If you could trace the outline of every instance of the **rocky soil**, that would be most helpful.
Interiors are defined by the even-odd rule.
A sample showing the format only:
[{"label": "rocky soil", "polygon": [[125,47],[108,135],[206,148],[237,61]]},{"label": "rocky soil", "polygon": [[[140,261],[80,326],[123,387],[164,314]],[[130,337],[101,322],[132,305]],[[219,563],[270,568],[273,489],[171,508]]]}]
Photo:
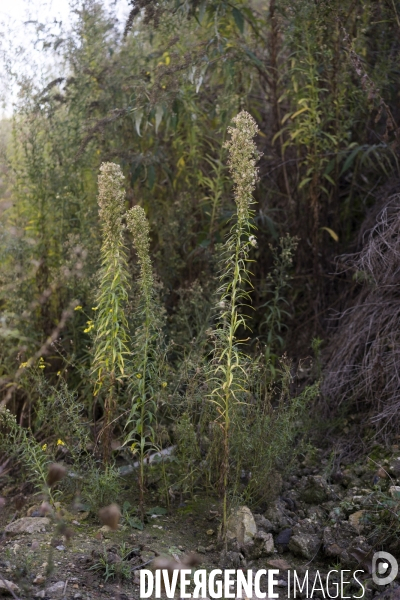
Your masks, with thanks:
[{"label": "rocky soil", "polygon": [[[195,499],[184,501],[167,513],[158,507],[148,509],[144,530],[135,529],[127,518],[123,518],[114,532],[86,512],[73,510],[67,501],[61,501],[53,512],[43,511],[34,497],[21,506],[18,484],[10,482],[1,492],[3,499],[0,511],[0,594],[15,598],[78,599],[90,600],[109,598],[122,600],[139,599],[139,572],[142,567],[149,568],[157,557],[166,557],[176,565],[193,553],[197,555],[198,568],[264,569],[271,568],[279,569],[279,592],[281,600],[288,598],[288,578],[294,570],[301,576],[308,572],[310,581],[314,581],[318,571],[323,582],[330,570],[364,570],[359,577],[366,589],[364,598],[400,598],[400,588],[396,580],[385,588],[374,583],[371,576],[373,553],[378,550],[389,552],[400,560],[400,449],[395,445],[389,450],[377,447],[370,456],[353,463],[349,460],[334,461],[317,450],[299,463],[294,474],[287,478],[276,492],[276,497],[259,508],[237,507],[229,519],[226,547],[221,548],[217,541],[220,516],[218,499],[199,496]],[[347,596],[360,595],[360,588],[350,576],[345,589]],[[325,598],[329,595],[327,589],[308,594],[303,590],[297,597]],[[335,598],[335,588],[330,589],[331,596]]]}]

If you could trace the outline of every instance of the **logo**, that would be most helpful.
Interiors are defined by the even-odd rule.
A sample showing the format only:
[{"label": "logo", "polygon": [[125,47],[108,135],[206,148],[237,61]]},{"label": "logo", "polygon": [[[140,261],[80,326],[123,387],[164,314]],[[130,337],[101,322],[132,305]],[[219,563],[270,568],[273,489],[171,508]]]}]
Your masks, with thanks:
[{"label": "logo", "polygon": [[394,581],[398,573],[398,565],[397,561],[394,556],[386,552],[381,551],[374,554],[372,561],[372,578],[375,584],[380,585],[380,586],[389,584]]}]

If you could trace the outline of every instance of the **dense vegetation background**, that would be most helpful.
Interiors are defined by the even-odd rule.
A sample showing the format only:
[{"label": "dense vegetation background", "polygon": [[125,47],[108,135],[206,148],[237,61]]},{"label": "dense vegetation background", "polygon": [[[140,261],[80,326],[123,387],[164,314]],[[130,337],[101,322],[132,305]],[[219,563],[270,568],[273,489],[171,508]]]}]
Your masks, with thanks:
[{"label": "dense vegetation background", "polygon": [[[400,197],[398,180],[400,5],[394,0],[269,0],[134,1],[125,30],[99,2],[88,0],[74,5],[74,26],[68,32],[37,23],[38,44],[54,63],[51,79],[31,78],[14,68],[11,54],[3,55],[18,92],[12,119],[1,123],[0,324],[0,391],[2,403],[17,419],[4,425],[18,443],[35,444],[34,460],[26,449],[22,453],[29,469],[44,449],[56,454],[64,445],[85,470],[98,464],[105,421],[112,420],[111,449],[124,447],[129,460],[152,450],[179,444],[178,465],[169,467],[160,486],[171,498],[175,490],[190,492],[199,482],[255,500],[265,492],[272,471],[288,463],[288,449],[307,424],[311,412],[324,433],[339,425],[349,435],[348,423],[355,420],[362,443],[397,433],[400,304],[398,294]],[[261,153],[252,224],[257,228],[243,289],[251,299],[238,309],[249,329],[239,327],[237,336],[245,340],[239,362],[246,382],[238,386],[227,463],[219,457],[228,440],[213,398],[219,310],[224,307],[220,289],[221,258],[236,211],[226,143],[233,118],[243,110],[251,114],[260,129],[254,142]],[[149,222],[152,269],[153,333],[143,332],[139,252],[132,244],[132,234],[124,229],[126,296],[123,310],[131,359],[127,357],[127,378],[114,383],[112,403],[96,384],[96,311],[104,282],[101,221],[97,203],[99,167],[105,161],[119,164],[124,175],[125,209],[141,205]],[[142,363],[144,340],[153,345],[149,357],[151,372]],[[132,398],[142,398],[140,419],[132,408]],[[148,387],[132,389],[143,370]],[[254,475],[249,483],[245,476],[250,467]],[[247,463],[260,455],[259,466]]]}]

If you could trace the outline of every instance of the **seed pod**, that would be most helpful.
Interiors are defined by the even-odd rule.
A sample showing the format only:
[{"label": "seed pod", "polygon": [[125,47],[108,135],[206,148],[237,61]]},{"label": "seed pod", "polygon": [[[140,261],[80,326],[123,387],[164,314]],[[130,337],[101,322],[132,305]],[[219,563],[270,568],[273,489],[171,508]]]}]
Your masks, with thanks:
[{"label": "seed pod", "polygon": [[115,530],[118,528],[118,524],[121,517],[121,513],[119,507],[115,504],[110,505],[99,510],[99,519],[103,525],[107,525],[110,529]]},{"label": "seed pod", "polygon": [[67,472],[65,467],[58,463],[54,463],[49,466],[47,478],[47,483],[50,488],[65,477]]},{"label": "seed pod", "polygon": [[22,509],[26,502],[27,498],[21,493],[14,498],[14,500],[15,506],[17,510],[18,511],[20,511]]}]

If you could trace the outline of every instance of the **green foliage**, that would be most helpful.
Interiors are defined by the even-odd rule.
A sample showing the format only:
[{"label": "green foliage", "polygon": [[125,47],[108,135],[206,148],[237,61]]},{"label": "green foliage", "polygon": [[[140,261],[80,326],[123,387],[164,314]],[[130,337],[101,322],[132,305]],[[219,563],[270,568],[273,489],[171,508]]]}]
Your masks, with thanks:
[{"label": "green foliage", "polygon": [[2,452],[14,457],[17,461],[21,463],[29,478],[33,482],[38,493],[47,489],[47,477],[48,467],[52,461],[51,456],[46,452],[47,448],[47,444],[41,445],[39,444],[29,430],[24,429],[17,424],[14,416],[6,409],[0,410],[0,448]]},{"label": "green foliage", "polygon": [[117,579],[118,580],[127,580],[131,578],[131,568],[129,562],[125,562],[125,558],[127,551],[125,547],[121,546],[118,553],[110,552],[104,547],[102,552],[95,563],[88,569],[101,574],[105,581]]},{"label": "green foliage", "polygon": [[280,253],[277,248],[271,247],[273,259],[273,269],[267,274],[267,291],[271,297],[267,302],[259,308],[265,308],[265,316],[260,327],[261,331],[265,328],[267,332],[266,337],[266,361],[270,363],[273,376],[277,357],[276,351],[281,351],[284,347],[284,340],[283,335],[284,331],[287,327],[284,322],[285,317],[291,317],[287,309],[288,303],[287,297],[290,286],[290,272],[293,262],[293,255],[297,247],[298,239],[287,236],[280,239]]},{"label": "green foliage", "polygon": [[104,467],[101,465],[97,467],[93,465],[85,472],[81,488],[82,498],[88,503],[93,514],[97,515],[100,508],[107,506],[119,499],[122,491],[122,481],[118,471],[113,464],[108,464]]},{"label": "green foliage", "polygon": [[[199,482],[223,493],[225,520],[228,498],[258,499],[270,475],[289,461],[286,451],[298,437],[297,425],[317,391],[312,385],[295,398],[289,385],[292,371],[278,359],[289,348],[298,361],[327,330],[327,305],[341,297],[340,285],[332,285],[332,258],[348,246],[373,200],[371,192],[398,171],[398,20],[394,3],[368,0],[361,5],[350,0],[328,2],[272,0],[264,7],[242,0],[231,5],[223,1],[147,3],[140,18],[135,5],[123,36],[112,13],[96,0],[78,2],[72,31],[54,31],[51,24],[38,24],[44,52],[52,62],[52,75],[32,78],[16,67],[9,71],[20,91],[10,125],[1,136],[0,229],[0,389],[2,399],[30,430],[13,424],[13,436],[41,488],[45,478],[46,462],[61,438],[79,475],[87,480],[86,495],[95,506],[101,480],[105,502],[115,499],[120,484],[110,457],[112,435],[123,438],[140,466],[138,473],[142,519],[146,483],[145,460],[150,452],[177,443],[177,461],[161,461],[163,491],[195,494]],[[103,473],[91,447],[98,448],[99,421],[107,468]],[[257,146],[263,153],[257,188],[255,162],[259,155],[251,138],[258,133]],[[135,252],[126,244],[124,217]],[[244,484],[239,475],[251,471],[254,475]],[[259,460],[250,470],[245,454]],[[8,56],[8,65],[18,65],[17,56]],[[322,367],[316,342],[317,371]],[[281,238],[280,250],[269,242]],[[236,128],[227,129],[236,114]],[[46,442],[49,454],[40,452]]]}]

